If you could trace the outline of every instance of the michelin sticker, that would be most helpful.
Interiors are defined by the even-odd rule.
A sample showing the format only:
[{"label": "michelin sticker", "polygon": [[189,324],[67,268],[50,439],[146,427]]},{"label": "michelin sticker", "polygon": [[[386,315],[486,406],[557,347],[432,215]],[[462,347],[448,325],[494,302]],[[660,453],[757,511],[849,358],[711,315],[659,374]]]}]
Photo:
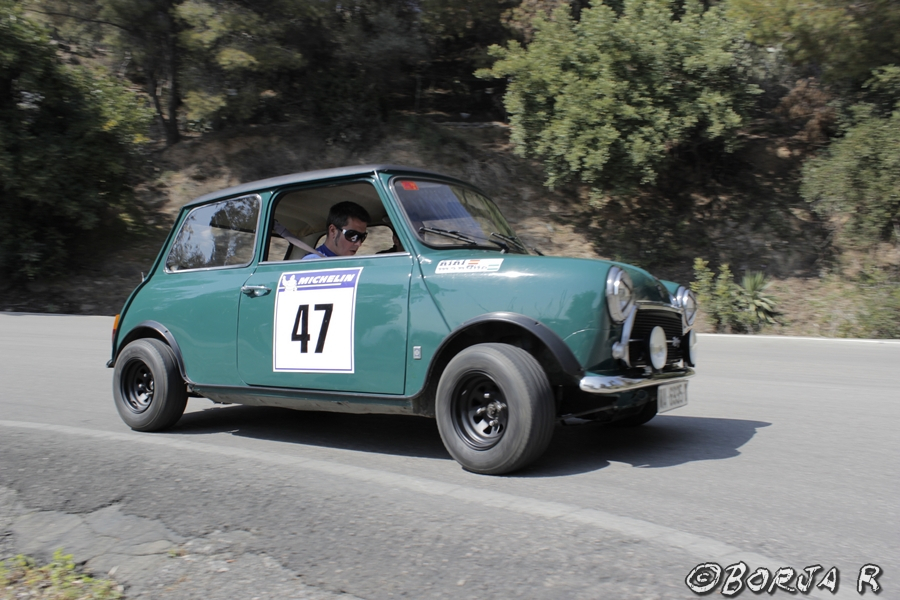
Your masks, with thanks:
[{"label": "michelin sticker", "polygon": [[358,282],[363,267],[281,273],[275,300],[273,357],[273,371],[281,372],[354,373],[354,359],[355,302]]},{"label": "michelin sticker", "polygon": [[468,273],[487,272],[494,272],[499,270],[504,259],[466,259],[464,260],[443,260],[439,262],[436,268],[436,274]]}]

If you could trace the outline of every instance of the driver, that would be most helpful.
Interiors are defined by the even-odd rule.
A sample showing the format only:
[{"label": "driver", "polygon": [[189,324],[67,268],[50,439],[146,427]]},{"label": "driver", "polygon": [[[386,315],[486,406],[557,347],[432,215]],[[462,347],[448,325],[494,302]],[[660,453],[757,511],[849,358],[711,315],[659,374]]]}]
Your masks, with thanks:
[{"label": "driver", "polygon": [[365,208],[351,201],[343,201],[332,206],[327,217],[327,231],[325,241],[315,251],[319,254],[311,253],[304,257],[303,260],[320,257],[347,256],[355,255],[367,236],[367,227],[371,219]]},{"label": "driver", "polygon": [[361,245],[367,237],[367,227],[371,219],[365,208],[351,201],[344,201],[331,206],[327,219],[327,229],[325,241],[315,250],[298,238],[285,227],[276,221],[274,225],[274,231],[283,238],[300,248],[311,252],[302,259],[355,255]]}]

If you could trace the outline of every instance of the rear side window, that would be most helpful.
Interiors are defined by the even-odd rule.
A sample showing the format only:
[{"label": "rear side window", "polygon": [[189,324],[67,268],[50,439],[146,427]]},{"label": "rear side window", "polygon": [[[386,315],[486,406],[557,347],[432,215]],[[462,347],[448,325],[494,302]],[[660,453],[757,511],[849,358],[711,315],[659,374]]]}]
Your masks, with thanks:
[{"label": "rear side window", "polygon": [[260,206],[260,198],[257,194],[197,207],[189,213],[182,225],[166,261],[166,269],[170,271],[248,265],[253,259]]}]

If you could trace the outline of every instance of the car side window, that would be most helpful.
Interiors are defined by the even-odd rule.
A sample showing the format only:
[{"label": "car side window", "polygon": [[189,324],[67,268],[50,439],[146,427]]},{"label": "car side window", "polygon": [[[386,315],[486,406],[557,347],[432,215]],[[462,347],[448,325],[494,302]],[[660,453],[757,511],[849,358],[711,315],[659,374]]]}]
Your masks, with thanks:
[{"label": "car side window", "polygon": [[257,194],[201,206],[193,209],[185,219],[166,260],[166,269],[170,271],[248,265],[253,258],[260,206],[260,198]]},{"label": "car side window", "polygon": [[376,188],[370,180],[285,190],[273,200],[274,206],[270,221],[264,261],[273,262],[301,260],[309,254],[308,249],[289,243],[278,231],[287,233],[312,248],[316,248],[323,243],[327,230],[327,220],[331,207],[342,202],[349,201],[363,208],[369,215],[366,240],[358,248],[356,255],[361,256],[404,251],[401,245],[393,243],[394,237],[386,209]]}]

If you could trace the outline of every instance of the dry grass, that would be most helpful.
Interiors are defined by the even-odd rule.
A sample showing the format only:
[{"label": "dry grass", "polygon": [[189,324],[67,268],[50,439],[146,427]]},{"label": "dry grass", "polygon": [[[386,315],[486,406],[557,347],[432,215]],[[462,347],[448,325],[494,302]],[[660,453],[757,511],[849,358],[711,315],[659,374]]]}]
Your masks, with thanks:
[{"label": "dry grass", "polygon": [[71,555],[65,555],[58,550],[51,561],[47,565],[39,566],[31,559],[20,555],[0,563],[0,600],[17,600],[23,598],[39,600],[114,600],[123,598],[121,586],[110,580],[96,579],[82,573],[77,569]]}]

